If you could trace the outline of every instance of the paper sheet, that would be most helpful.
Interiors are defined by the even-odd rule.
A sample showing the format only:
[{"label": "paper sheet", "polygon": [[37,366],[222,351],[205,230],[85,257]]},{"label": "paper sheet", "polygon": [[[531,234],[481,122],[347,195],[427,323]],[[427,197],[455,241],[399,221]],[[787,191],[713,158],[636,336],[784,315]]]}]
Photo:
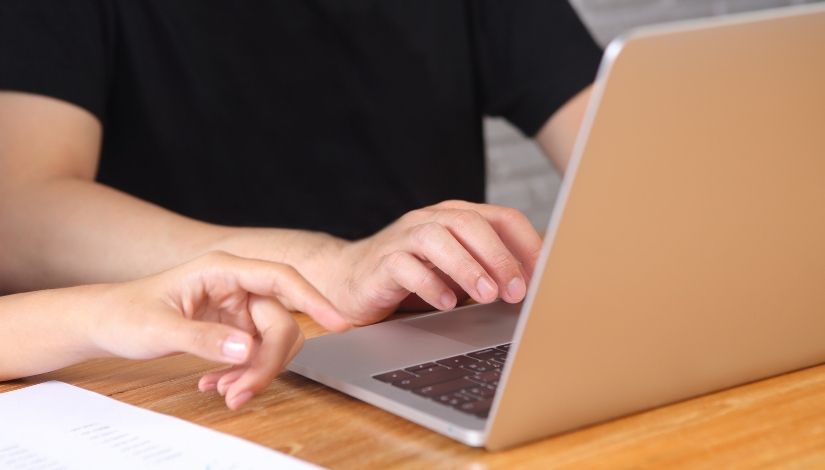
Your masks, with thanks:
[{"label": "paper sheet", "polygon": [[314,469],[318,467],[259,445],[196,425],[183,420],[137,407],[60,382],[49,382],[0,394],[0,469],[23,470],[154,468],[227,470],[232,469]]}]

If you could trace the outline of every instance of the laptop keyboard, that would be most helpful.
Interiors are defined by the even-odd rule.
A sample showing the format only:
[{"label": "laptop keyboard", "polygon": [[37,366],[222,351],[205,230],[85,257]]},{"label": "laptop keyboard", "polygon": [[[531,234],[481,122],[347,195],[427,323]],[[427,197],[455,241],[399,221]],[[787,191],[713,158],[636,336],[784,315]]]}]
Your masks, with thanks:
[{"label": "laptop keyboard", "polygon": [[424,363],[373,376],[373,378],[430,399],[463,412],[483,418],[488,416],[503,367],[509,351],[510,343],[491,348],[487,348],[461,355]]}]

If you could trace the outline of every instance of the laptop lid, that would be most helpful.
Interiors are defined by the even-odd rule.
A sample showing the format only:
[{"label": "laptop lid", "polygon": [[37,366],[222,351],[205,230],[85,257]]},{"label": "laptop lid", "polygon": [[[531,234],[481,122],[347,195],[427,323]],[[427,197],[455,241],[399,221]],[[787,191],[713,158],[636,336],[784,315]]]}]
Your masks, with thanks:
[{"label": "laptop lid", "polygon": [[534,277],[504,374],[488,424],[486,447],[497,449],[825,361],[825,7],[807,6],[745,15],[732,18],[642,29],[613,43],[607,51],[587,117],[548,232],[541,263],[543,274]]}]

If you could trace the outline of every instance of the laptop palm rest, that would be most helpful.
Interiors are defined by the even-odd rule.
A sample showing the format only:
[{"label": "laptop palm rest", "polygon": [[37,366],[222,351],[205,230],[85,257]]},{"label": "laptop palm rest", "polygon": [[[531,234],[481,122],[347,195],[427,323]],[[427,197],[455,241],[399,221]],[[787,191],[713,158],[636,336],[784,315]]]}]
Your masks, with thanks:
[{"label": "laptop palm rest", "polygon": [[357,328],[341,334],[326,335],[308,340],[301,351],[289,365],[289,369],[328,384],[339,381],[373,381],[371,376],[376,373],[464,353],[478,349],[511,342],[521,306],[497,302],[492,304],[462,307],[452,311],[429,314]]},{"label": "laptop palm rest", "polygon": [[512,341],[521,306],[497,302],[492,304],[461,307],[451,311],[415,316],[353,329],[344,333],[325,335],[308,340],[301,351],[288,366],[289,370],[302,375],[473,446],[483,444],[485,421],[474,415],[461,412],[432,400],[374,379],[374,375],[396,370],[422,363],[450,357]]},{"label": "laptop palm rest", "polygon": [[407,326],[417,328],[456,341],[477,347],[482,347],[510,342],[513,336],[521,304],[515,305],[498,302],[493,304],[472,306],[445,313],[402,320]]}]

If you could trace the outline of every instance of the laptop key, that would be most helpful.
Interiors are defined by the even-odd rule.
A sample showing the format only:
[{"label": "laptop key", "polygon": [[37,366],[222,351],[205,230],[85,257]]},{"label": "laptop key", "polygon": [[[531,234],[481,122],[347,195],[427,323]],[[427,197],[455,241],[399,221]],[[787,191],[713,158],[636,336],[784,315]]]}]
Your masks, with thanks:
[{"label": "laptop key", "polygon": [[411,378],[415,377],[414,375],[409,373],[402,370],[398,370],[377,375],[373,376],[373,378],[383,382],[390,383],[402,380],[407,378]]},{"label": "laptop key", "polygon": [[480,398],[490,398],[494,396],[496,391],[496,387],[488,385],[482,385],[478,384],[468,388],[465,388],[462,392],[468,395]]},{"label": "laptop key", "polygon": [[472,352],[467,354],[467,356],[480,360],[487,360],[493,357],[497,350],[493,348],[488,348],[483,350]]},{"label": "laptop key", "polygon": [[376,375],[373,378],[433,400],[458,410],[484,418],[488,416],[490,407],[500,378],[501,368],[508,353],[501,348],[510,346],[505,345],[473,352],[465,356],[456,356],[432,362],[411,366],[404,369]]},{"label": "laptop key", "polygon": [[506,344],[498,346],[494,349],[497,349],[505,352],[509,352],[510,346],[510,344]]},{"label": "laptop key", "polygon": [[455,407],[469,401],[474,401],[478,400],[478,398],[459,392],[457,393],[453,393],[442,395],[436,398],[436,401],[448,406]]},{"label": "laptop key", "polygon": [[490,371],[495,368],[491,366],[486,362],[482,361],[482,362],[473,363],[462,366],[462,368],[475,373],[480,373]]},{"label": "laptop key", "polygon": [[471,380],[479,382],[483,384],[497,385],[500,378],[501,373],[497,371],[489,371],[477,374],[467,377]]},{"label": "laptop key", "polygon": [[459,367],[470,364],[478,362],[477,360],[466,356],[460,355],[441,360],[435,361],[439,364],[452,368]]},{"label": "laptop key", "polygon": [[468,372],[461,369],[451,369],[443,368],[443,370],[438,370],[421,376],[409,378],[404,378],[398,381],[392,382],[392,385],[407,390],[412,390],[443,382],[445,382],[468,375]]},{"label": "laptop key", "polygon": [[418,374],[418,370],[423,370],[431,368],[438,366],[438,365],[433,362],[428,362],[426,363],[420,364],[413,366],[405,368],[404,370],[411,373]]},{"label": "laptop key", "polygon": [[464,378],[459,378],[446,382],[439,383],[412,390],[414,393],[426,397],[436,398],[440,396],[460,390],[475,385],[474,383]]},{"label": "laptop key", "polygon": [[482,400],[466,402],[454,407],[458,410],[484,418],[488,416],[492,404],[493,398],[487,398]]},{"label": "laptop key", "polygon": [[446,370],[446,367],[436,364],[432,364],[431,366],[423,368],[414,367],[405,369],[406,370],[420,376],[420,375],[424,375],[441,370]]}]

